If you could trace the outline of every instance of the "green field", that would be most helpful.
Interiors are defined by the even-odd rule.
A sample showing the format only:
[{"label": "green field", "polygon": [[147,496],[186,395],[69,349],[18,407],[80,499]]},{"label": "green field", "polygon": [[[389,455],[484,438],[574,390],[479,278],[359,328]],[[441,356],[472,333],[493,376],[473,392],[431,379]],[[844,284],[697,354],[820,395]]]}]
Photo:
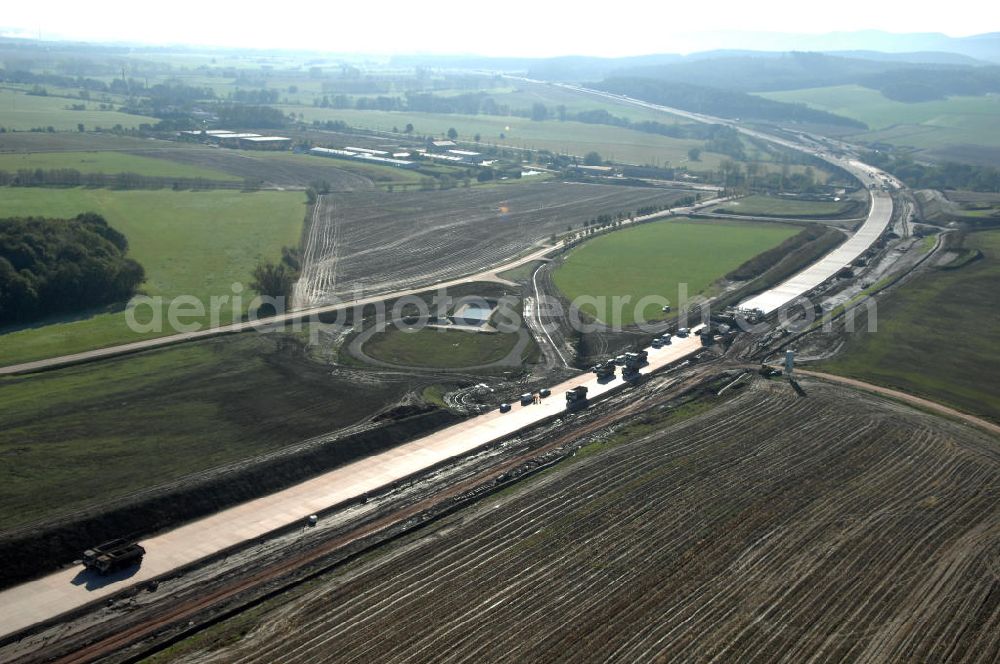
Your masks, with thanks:
[{"label": "green field", "polygon": [[[688,296],[709,292],[713,283],[749,259],[779,244],[801,230],[793,226],[750,222],[711,222],[683,220],[652,223],[599,237],[572,251],[553,276],[555,284],[566,298],[572,301],[578,297],[596,297],[608,303],[602,313],[592,303],[581,306],[583,312],[609,324],[629,325],[636,321],[636,303],[645,296],[658,295],[667,298],[673,307],[680,307],[679,284],[687,284]],[[617,321],[611,298],[616,296],[631,297]],[[647,321],[664,317],[659,305],[652,304],[643,309]]]},{"label": "green field", "polygon": [[568,112],[573,113],[598,109],[607,110],[610,114],[620,117],[625,117],[633,121],[657,121],[665,124],[686,123],[691,121],[668,113],[617,101],[605,97],[577,92],[548,85],[538,85],[518,81],[509,88],[499,88],[495,90],[485,90],[497,103],[507,105],[514,109],[530,109],[534,103],[541,103],[547,106],[551,113],[556,113],[556,106],[565,106]]},{"label": "green field", "polygon": [[911,392],[1000,422],[1000,325],[996,303],[996,287],[1000,280],[1000,230],[969,234],[965,240],[966,248],[983,251],[984,258],[967,264],[959,269],[932,271],[906,283],[878,302],[877,332],[867,332],[865,322],[856,322],[857,333],[850,334],[844,351],[833,360],[819,365],[824,370]]},{"label": "green field", "polygon": [[804,103],[812,107],[859,120],[869,125],[871,132],[855,135],[860,140],[881,140],[889,143],[928,149],[961,144],[1000,147],[1000,132],[995,131],[1000,122],[1000,96],[955,97],[944,100],[913,103],[906,103],[890,100],[877,91],[856,85],[841,86],[763,93],[759,96],[784,102]]},{"label": "green field", "polygon": [[[763,195],[753,195],[728,202],[713,211],[735,214],[788,217],[804,217],[837,216],[858,207],[852,200],[836,201],[813,201],[789,199]],[[855,210],[859,216],[864,213],[862,208]]]},{"label": "green field", "polygon": [[[363,346],[364,353],[374,359],[402,366],[434,368],[457,368],[477,366],[497,362],[507,357],[516,347],[521,336],[516,333],[486,333],[426,328],[418,331],[406,331],[390,326],[387,330],[374,335]],[[536,347],[531,341],[523,350],[519,359],[525,360]]]},{"label": "green field", "polygon": [[0,153],[0,171],[15,172],[20,169],[74,169],[83,173],[105,173],[112,174],[125,172],[154,177],[176,177],[234,181],[240,179],[216,169],[178,164],[165,160],[114,151],[80,151],[74,152]]},{"label": "green field", "polygon": [[329,109],[310,107],[278,106],[284,112],[302,112],[307,121],[343,120],[351,126],[386,131],[401,130],[410,122],[417,134],[442,135],[454,127],[462,141],[471,141],[478,132],[484,144],[539,150],[546,149],[557,153],[581,155],[596,150],[603,158],[628,163],[678,166],[687,164],[694,170],[716,169],[725,156],[702,151],[700,161],[690,165],[687,153],[690,148],[703,148],[704,141],[689,139],[678,139],[611,126],[552,120],[534,121],[526,118],[477,115],[440,114]]},{"label": "green field", "polygon": [[[3,88],[0,92],[0,126],[8,130],[26,131],[40,127],[45,128],[51,126],[57,131],[76,131],[79,123],[83,124],[88,131],[99,127],[109,129],[117,125],[127,128],[135,128],[144,123],[155,124],[160,120],[156,118],[122,113],[115,111],[99,111],[97,103],[50,96],[34,96]],[[67,105],[85,103],[88,110],[78,111],[67,110]]]},{"label": "green field", "polygon": [[27,376],[0,378],[0,530],[173,481],[188,474],[261,454],[359,421],[410,387],[387,388],[375,382],[360,384],[332,379],[326,366],[310,361],[300,345],[286,335],[249,333]]},{"label": "green field", "polygon": [[[252,269],[260,259],[278,259],[282,245],[298,245],[304,214],[304,196],[299,192],[268,192],[244,193],[229,191],[183,192],[164,191],[117,191],[102,189],[0,188],[0,208],[5,216],[70,217],[87,210],[102,213],[112,226],[124,233],[130,242],[129,254],[145,267],[148,279],[143,289],[148,295],[169,298],[189,294],[208,304],[211,295],[232,295],[232,283],[248,283]],[[8,364],[65,354],[170,333],[168,326],[160,333],[135,334],[126,326],[124,313],[97,313],[89,317],[0,334],[0,363]],[[232,309],[228,305],[221,311],[220,322],[232,320]],[[236,315],[241,315],[253,294],[244,290],[243,305]],[[187,319],[207,324],[210,315]]]}]

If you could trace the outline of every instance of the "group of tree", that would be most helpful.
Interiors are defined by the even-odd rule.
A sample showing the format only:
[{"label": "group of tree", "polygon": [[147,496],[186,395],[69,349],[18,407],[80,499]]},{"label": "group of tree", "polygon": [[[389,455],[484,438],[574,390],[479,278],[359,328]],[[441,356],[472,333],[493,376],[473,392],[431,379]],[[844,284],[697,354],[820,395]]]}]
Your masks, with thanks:
[{"label": "group of tree", "polygon": [[1000,92],[1000,67],[952,68],[908,68],[871,75],[858,80],[860,84],[879,91],[887,98],[906,103],[918,102],[942,99],[954,95],[978,96]]},{"label": "group of tree", "polygon": [[0,325],[28,322],[52,315],[76,312],[125,301],[134,294],[145,278],[144,270],[140,264],[127,256],[128,244],[125,236],[108,225],[101,215],[85,212],[71,219],[13,218],[0,220]]},{"label": "group of tree", "polygon": [[256,189],[261,185],[248,180],[242,183],[193,177],[192,178],[143,175],[129,172],[113,173],[85,173],[71,168],[58,168],[54,169],[20,169],[14,172],[0,170],[0,186],[12,186],[31,187],[48,186],[108,188],[125,190],[140,189],[158,189],[169,188],[177,190],[234,189],[232,188]]},{"label": "group of tree", "polygon": [[[277,262],[265,261],[258,263],[253,272],[250,287],[262,297],[271,298],[278,302],[285,302],[286,310],[301,269],[301,258],[298,249],[287,247],[282,247],[282,258]],[[266,317],[281,313],[272,302],[264,302],[257,312],[257,316]]]},{"label": "group of tree", "polygon": [[912,157],[906,154],[894,154],[878,151],[871,151],[860,156],[862,160],[889,172],[899,178],[911,187],[933,189],[960,189],[984,192],[1000,192],[1000,169],[990,166],[946,162],[938,164],[925,164],[914,161]]},{"label": "group of tree", "polygon": [[275,129],[285,127],[288,123],[288,118],[279,110],[270,106],[231,104],[226,103],[214,108],[219,120],[220,125],[233,128],[244,128]]},{"label": "group of tree", "polygon": [[912,102],[943,98],[950,95],[982,95],[1000,92],[1000,67],[958,62],[920,62],[906,59],[850,57],[804,52],[756,53],[750,55],[724,55],[666,62],[645,66],[619,67],[605,73],[615,76],[653,79],[673,85],[694,85],[748,93],[848,85],[855,84],[879,91],[888,98],[904,102]]},{"label": "group of tree", "polygon": [[279,90],[275,88],[260,88],[258,89],[238,89],[231,94],[231,99],[237,102],[249,104],[271,104],[278,103],[279,99]]}]

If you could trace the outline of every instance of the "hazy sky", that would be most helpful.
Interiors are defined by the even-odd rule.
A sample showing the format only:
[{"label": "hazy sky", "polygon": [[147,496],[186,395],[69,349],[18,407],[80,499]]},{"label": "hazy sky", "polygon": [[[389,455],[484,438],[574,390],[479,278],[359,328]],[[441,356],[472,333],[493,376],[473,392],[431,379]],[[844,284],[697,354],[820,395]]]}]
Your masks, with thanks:
[{"label": "hazy sky", "polygon": [[537,56],[576,54],[612,56],[659,52],[687,52],[724,46],[691,33],[701,31],[761,31],[818,33],[875,29],[896,32],[942,32],[956,37],[1000,30],[1000,13],[981,0],[951,0],[945,12],[940,4],[893,0],[842,0],[832,3],[780,0],[773,2],[714,0],[706,2],[635,1],[618,3],[558,2],[539,0],[428,0],[326,1],[305,0],[283,3],[240,3],[182,0],[156,4],[119,0],[44,0],[33,2],[9,2],[0,15],[0,25],[7,34],[88,40],[308,49],[377,53],[418,52]]}]

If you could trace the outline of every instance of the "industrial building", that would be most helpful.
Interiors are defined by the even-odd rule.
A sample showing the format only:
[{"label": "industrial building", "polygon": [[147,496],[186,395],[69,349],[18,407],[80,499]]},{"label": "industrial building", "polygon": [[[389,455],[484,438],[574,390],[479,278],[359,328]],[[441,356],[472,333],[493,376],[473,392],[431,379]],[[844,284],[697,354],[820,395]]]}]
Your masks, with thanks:
[{"label": "industrial building", "polygon": [[314,147],[309,150],[309,154],[322,157],[335,158],[353,159],[373,162],[401,168],[415,168],[419,165],[413,161],[380,156],[369,152],[359,152],[354,149],[340,149],[332,148]]},{"label": "industrial building", "polygon": [[240,137],[238,140],[239,147],[244,149],[267,150],[288,150],[291,146],[291,138],[272,136],[261,136],[255,135],[251,136]]},{"label": "industrial building", "polygon": [[256,133],[244,132],[236,132],[229,130],[215,129],[211,130],[184,130],[177,133],[180,137],[200,140],[217,144],[226,147],[259,150],[286,150],[290,148],[292,143],[290,138],[275,136],[264,136]]}]

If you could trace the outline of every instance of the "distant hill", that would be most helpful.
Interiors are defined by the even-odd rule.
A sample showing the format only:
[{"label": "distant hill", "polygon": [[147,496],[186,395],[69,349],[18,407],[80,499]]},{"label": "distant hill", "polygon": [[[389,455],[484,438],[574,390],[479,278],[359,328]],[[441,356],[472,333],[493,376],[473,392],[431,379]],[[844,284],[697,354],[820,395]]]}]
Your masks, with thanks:
[{"label": "distant hill", "polygon": [[740,55],[685,60],[681,62],[652,66],[615,69],[613,76],[650,78],[678,83],[686,83],[747,92],[764,92],[856,84],[880,91],[886,97],[897,101],[912,102],[941,99],[951,95],[981,95],[1000,92],[1000,67],[951,64],[915,64],[904,58],[889,58],[881,60],[850,58],[814,53],[791,52],[793,53]]},{"label": "distant hill", "polygon": [[594,88],[684,110],[736,119],[744,119],[774,122],[794,122],[852,127],[864,129],[866,125],[856,120],[813,109],[804,105],[778,102],[742,92],[683,83],[636,77],[614,77],[590,85]]},{"label": "distant hill", "polygon": [[693,33],[684,45],[686,50],[691,51],[721,48],[761,51],[810,51],[817,52],[874,51],[882,53],[913,53],[930,52],[955,54],[1000,64],[1000,33],[988,33],[965,37],[952,37],[939,33],[892,33],[874,30],[849,32],[834,32],[822,34],[807,34],[737,31],[724,31]]},{"label": "distant hill", "polygon": [[915,64],[963,65],[970,66],[978,66],[992,64],[988,61],[979,59],[969,56],[955,53],[932,51],[893,53],[868,50],[855,50],[851,51],[829,51],[822,54],[846,58]]}]

